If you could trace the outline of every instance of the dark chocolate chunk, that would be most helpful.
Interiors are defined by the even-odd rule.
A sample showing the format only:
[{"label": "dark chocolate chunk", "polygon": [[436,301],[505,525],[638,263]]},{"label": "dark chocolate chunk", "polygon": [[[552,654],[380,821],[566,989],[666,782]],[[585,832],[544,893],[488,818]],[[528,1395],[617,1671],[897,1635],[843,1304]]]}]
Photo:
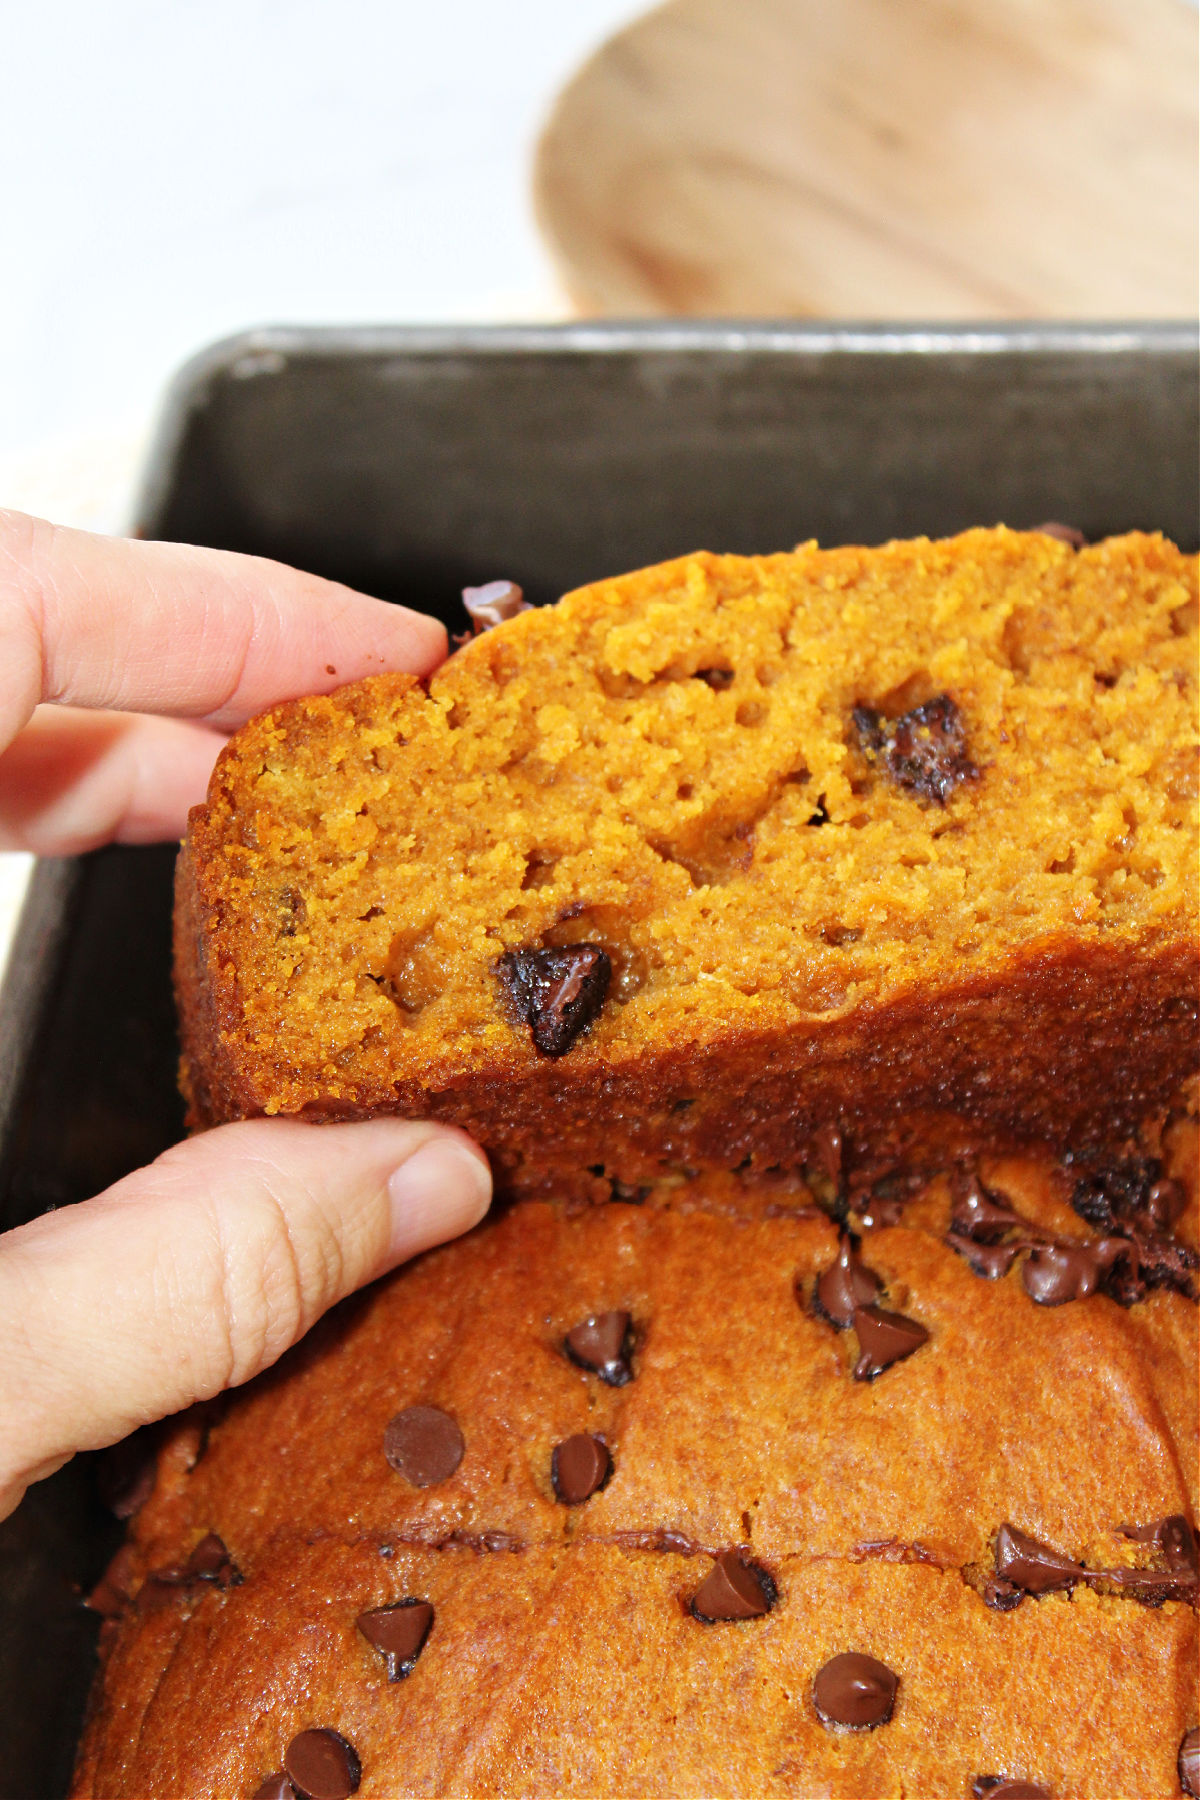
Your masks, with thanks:
[{"label": "dark chocolate chunk", "polygon": [[1046,521],[1032,528],[1035,532],[1055,538],[1077,551],[1085,547],[1088,541],[1084,533],[1077,528],[1057,521]]},{"label": "dark chocolate chunk", "polygon": [[842,1653],[824,1664],[815,1677],[813,1691],[814,1704],[823,1724],[858,1730],[872,1729],[886,1723],[892,1717],[898,1685],[898,1677],[886,1665],[874,1658],[860,1653]]},{"label": "dark chocolate chunk", "polygon": [[1085,1571],[1081,1565],[1006,1523],[998,1531],[995,1548],[995,1567],[997,1576],[1027,1593],[1038,1594],[1069,1588],[1085,1577]]},{"label": "dark chocolate chunk", "polygon": [[1193,1728],[1184,1735],[1180,1745],[1177,1762],[1178,1772],[1181,1786],[1185,1794],[1200,1798],[1200,1728]]},{"label": "dark chocolate chunk", "polygon": [[216,1533],[208,1533],[198,1542],[184,1564],[171,1566],[153,1572],[148,1579],[162,1585],[173,1586],[189,1586],[199,1582],[207,1582],[223,1588],[239,1585],[243,1579],[222,1539]]},{"label": "dark chocolate chunk", "polygon": [[544,1055],[558,1057],[566,1053],[585,1029],[599,1016],[609,991],[613,966],[607,952],[595,943],[583,943],[557,948],[508,951],[497,960],[496,969],[517,1018],[530,1025],[535,1048]]},{"label": "dark chocolate chunk", "polygon": [[942,805],[957,784],[978,778],[980,771],[968,757],[964,725],[958,708],[950,696],[943,693],[889,722],[875,709],[860,705],[853,708],[852,719],[861,747],[869,762],[880,762],[897,785],[920,798]]},{"label": "dark chocolate chunk", "polygon": [[1022,1266],[1022,1281],[1027,1292],[1038,1305],[1055,1306],[1087,1297],[1100,1289],[1118,1261],[1128,1255],[1128,1245],[1120,1238],[1078,1242],[1065,1240],[1055,1243],[1035,1246]]},{"label": "dark chocolate chunk", "polygon": [[849,1232],[841,1232],[836,1261],[817,1278],[814,1295],[814,1306],[818,1313],[840,1330],[849,1328],[853,1322],[856,1308],[870,1306],[884,1285],[880,1277],[859,1259],[856,1240]]},{"label": "dark chocolate chunk", "polygon": [[388,1681],[396,1682],[410,1675],[422,1651],[434,1621],[434,1608],[428,1601],[408,1598],[388,1606],[364,1611],[357,1619],[358,1629],[370,1644],[384,1656]]},{"label": "dark chocolate chunk", "polygon": [[517,584],[506,580],[498,580],[476,587],[462,588],[463,605],[470,619],[474,635],[479,635],[531,608],[531,604],[524,600],[523,591]]},{"label": "dark chocolate chunk", "polygon": [[578,1365],[597,1374],[608,1385],[616,1387],[624,1386],[633,1378],[631,1318],[627,1311],[614,1310],[587,1318],[567,1333],[564,1344],[567,1355]]},{"label": "dark chocolate chunk", "polygon": [[581,1432],[559,1443],[551,1454],[551,1478],[556,1496],[562,1503],[571,1505],[583,1503],[606,1483],[612,1471],[612,1459],[606,1446],[595,1436]]},{"label": "dark chocolate chunk", "polygon": [[1024,1245],[1020,1242],[1009,1244],[995,1244],[979,1243],[952,1230],[945,1235],[945,1243],[964,1258],[975,1273],[985,1279],[992,1280],[998,1279],[1007,1274]]},{"label": "dark chocolate chunk", "polygon": [[909,1356],[928,1340],[929,1334],[926,1328],[910,1317],[874,1306],[861,1306],[854,1309],[853,1326],[859,1341],[861,1353],[852,1373],[855,1380],[871,1380],[895,1363]]},{"label": "dark chocolate chunk", "polygon": [[354,1747],[337,1731],[327,1728],[313,1728],[300,1733],[289,1744],[284,1760],[286,1775],[302,1800],[346,1800],[357,1791],[361,1780],[361,1764]]},{"label": "dark chocolate chunk", "polygon": [[693,1615],[703,1623],[737,1621],[763,1616],[770,1610],[777,1596],[774,1582],[768,1574],[757,1565],[746,1561],[737,1550],[726,1550],[717,1555],[712,1569],[693,1598],[691,1608]]},{"label": "dark chocolate chunk", "polygon": [[1051,1800],[1051,1790],[1039,1784],[1020,1780],[1010,1780],[1003,1777],[985,1776],[976,1778],[972,1785],[972,1793],[976,1800]]},{"label": "dark chocolate chunk", "polygon": [[255,1792],[252,1800],[296,1800],[296,1791],[284,1772],[278,1771],[268,1776]]},{"label": "dark chocolate chunk", "polygon": [[464,1438],[456,1422],[450,1415],[435,1407],[421,1405],[408,1408],[393,1417],[384,1433],[384,1454],[391,1467],[413,1485],[424,1488],[447,1480],[458,1468],[465,1450]]}]

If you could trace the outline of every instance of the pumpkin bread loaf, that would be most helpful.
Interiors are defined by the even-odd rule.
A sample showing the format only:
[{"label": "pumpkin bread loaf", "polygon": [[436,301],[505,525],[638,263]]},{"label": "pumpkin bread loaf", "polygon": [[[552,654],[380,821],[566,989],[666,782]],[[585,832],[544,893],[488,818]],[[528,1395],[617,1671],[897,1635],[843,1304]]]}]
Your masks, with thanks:
[{"label": "pumpkin bread loaf", "polygon": [[844,1183],[705,1175],[651,1186],[634,1204],[578,1209],[525,1201],[344,1305],[265,1378],[174,1425],[140,1479],[131,1536],[93,1603],[106,1613],[104,1660],[74,1787],[75,1799],[404,1800],[409,1796],[868,1796],[1162,1800],[1179,1793],[1196,1714],[1196,1121],[1173,1120],[1155,1156],[1063,1166],[1044,1154],[988,1158],[850,1195]]},{"label": "pumpkin bread loaf", "polygon": [[598,1198],[674,1171],[811,1166],[831,1129],[860,1169],[964,1142],[1080,1149],[1117,1140],[1170,1094],[1196,1062],[1196,563],[1159,537],[1133,534],[1077,550],[1052,535],[992,529],[951,539],[748,558],[699,554],[580,590],[477,636],[424,685],[396,674],[276,708],[234,736],[190,825],[179,870],[176,951],[186,1087],[195,1124],[271,1112],[333,1119],[388,1111],[461,1123],[489,1149],[502,1187],[517,1193]]}]

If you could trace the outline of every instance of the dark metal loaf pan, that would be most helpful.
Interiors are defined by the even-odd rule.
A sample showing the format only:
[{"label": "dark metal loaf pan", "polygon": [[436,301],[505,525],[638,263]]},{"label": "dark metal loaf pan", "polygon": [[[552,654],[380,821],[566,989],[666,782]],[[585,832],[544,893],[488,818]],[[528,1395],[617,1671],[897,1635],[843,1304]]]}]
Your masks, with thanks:
[{"label": "dark metal loaf pan", "polygon": [[[277,556],[436,613],[457,628],[461,585],[506,575],[540,602],[586,580],[698,548],[751,551],[953,530],[1001,520],[1018,527],[1058,517],[1095,536],[1132,527],[1160,528],[1188,548],[1197,544],[1196,335],[1183,327],[899,329],[659,324],[545,329],[266,331],[217,346],[187,367],[171,391],[137,519],[139,532]],[[39,869],[0,1008],[0,1225],[11,1227],[49,1207],[79,1201],[159,1151],[180,1133],[167,954],[172,849],[108,851]],[[53,1800],[65,1791],[93,1658],[95,1623],[78,1603],[115,1544],[116,1528],[95,1499],[93,1458],[81,1458],[36,1490],[0,1532],[0,1794],[8,1800]]]}]

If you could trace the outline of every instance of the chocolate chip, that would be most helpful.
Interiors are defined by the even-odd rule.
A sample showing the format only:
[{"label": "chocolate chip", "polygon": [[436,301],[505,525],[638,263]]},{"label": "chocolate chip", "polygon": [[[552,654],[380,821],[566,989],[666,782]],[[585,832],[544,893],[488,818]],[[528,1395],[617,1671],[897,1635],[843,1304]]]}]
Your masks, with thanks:
[{"label": "chocolate chip", "polygon": [[1024,1222],[1005,1195],[986,1189],[976,1171],[959,1169],[952,1179],[952,1231],[982,1244],[995,1244],[1010,1229],[1021,1226]]},{"label": "chocolate chip", "polygon": [[386,1662],[388,1682],[397,1682],[410,1674],[420,1656],[434,1620],[434,1608],[428,1601],[407,1598],[388,1606],[365,1611],[357,1618],[357,1627],[372,1647],[382,1654]]},{"label": "chocolate chip", "polygon": [[929,1334],[926,1328],[910,1317],[874,1306],[858,1306],[853,1313],[853,1326],[859,1341],[861,1353],[852,1373],[855,1380],[871,1380],[895,1363],[908,1357],[928,1340]]},{"label": "chocolate chip", "polygon": [[165,1586],[188,1586],[200,1582],[207,1582],[223,1588],[239,1585],[243,1579],[222,1539],[216,1533],[208,1533],[198,1542],[184,1564],[170,1566],[153,1572],[147,1579]]},{"label": "chocolate chip", "polygon": [[1035,532],[1055,538],[1077,551],[1085,547],[1088,541],[1084,533],[1077,528],[1057,521],[1046,521],[1032,528]]},{"label": "chocolate chip", "polygon": [[254,1793],[253,1800],[296,1800],[296,1791],[285,1773],[278,1771],[268,1776]]},{"label": "chocolate chip", "polygon": [[463,1436],[455,1420],[442,1410],[431,1406],[413,1406],[395,1415],[389,1423],[384,1433],[384,1454],[391,1467],[413,1485],[422,1488],[438,1484],[452,1476],[461,1462],[465,1449]]},{"label": "chocolate chip", "polygon": [[1118,1528],[1122,1535],[1133,1541],[1151,1544],[1161,1552],[1170,1571],[1197,1573],[1198,1565],[1197,1539],[1190,1523],[1184,1515],[1171,1515],[1142,1527],[1123,1525]]},{"label": "chocolate chip", "polygon": [[1083,1566],[1006,1523],[998,1531],[995,1548],[996,1575],[1027,1593],[1036,1594],[1070,1588],[1083,1578],[1085,1572]]},{"label": "chocolate chip", "polygon": [[1039,1784],[993,1776],[976,1777],[972,1785],[972,1793],[976,1800],[1051,1800],[1051,1790]]},{"label": "chocolate chip", "polygon": [[580,1504],[605,1485],[612,1471],[612,1459],[606,1446],[595,1436],[583,1433],[574,1435],[559,1443],[551,1454],[551,1478],[556,1496],[564,1505]]},{"label": "chocolate chip", "polygon": [[1022,1280],[1027,1293],[1038,1305],[1055,1306],[1090,1296],[1100,1288],[1118,1261],[1127,1255],[1128,1245],[1118,1237],[1086,1242],[1063,1241],[1034,1247],[1023,1265]]},{"label": "chocolate chip", "polygon": [[695,678],[702,681],[715,691],[724,691],[731,686],[735,678],[735,672],[729,668],[710,667],[696,670]]},{"label": "chocolate chip", "polygon": [[559,948],[514,950],[506,953],[497,960],[496,969],[517,1018],[530,1025],[535,1049],[552,1058],[564,1055],[601,1011],[609,991],[613,966],[607,953],[598,944],[582,943]]},{"label": "chocolate chip", "polygon": [[316,1728],[303,1731],[291,1741],[284,1759],[285,1773],[303,1800],[346,1800],[357,1791],[361,1780],[361,1764],[355,1749],[339,1732],[328,1728]]},{"label": "chocolate chip", "polygon": [[510,581],[498,580],[476,587],[462,588],[462,600],[471,622],[474,635],[479,635],[532,608],[524,599],[522,588]]},{"label": "chocolate chip", "polygon": [[951,1230],[946,1234],[944,1242],[965,1259],[975,1273],[985,1279],[992,1280],[1001,1278],[1007,1274],[1024,1245],[1019,1242],[1011,1244],[982,1244]]},{"label": "chocolate chip", "polygon": [[849,1232],[841,1232],[836,1261],[817,1278],[814,1295],[814,1309],[839,1330],[850,1328],[856,1309],[869,1306],[883,1287],[882,1279],[859,1259],[856,1240]]},{"label": "chocolate chip", "polygon": [[886,1723],[892,1717],[899,1679],[886,1665],[874,1658],[860,1653],[841,1653],[823,1665],[815,1677],[813,1689],[814,1704],[823,1724],[858,1730],[872,1729]]},{"label": "chocolate chip", "polygon": [[1193,1728],[1184,1735],[1180,1745],[1177,1762],[1178,1772],[1181,1786],[1185,1794],[1196,1797],[1200,1795],[1200,1728]]},{"label": "chocolate chip", "polygon": [[943,805],[956,784],[978,778],[980,772],[967,755],[966,735],[959,709],[949,695],[942,694],[914,708],[893,721],[887,721],[879,711],[861,705],[853,707],[852,720],[861,748],[868,761],[881,763],[895,783],[920,798]]},{"label": "chocolate chip", "polygon": [[1012,1611],[1021,1605],[1025,1597],[1024,1591],[1010,1582],[998,1577],[992,1576],[985,1582],[982,1592],[982,1598],[989,1609],[1004,1613]]},{"label": "chocolate chip", "polygon": [[576,1364],[597,1374],[608,1385],[615,1387],[625,1386],[633,1378],[631,1316],[627,1311],[614,1310],[587,1318],[567,1333],[564,1343],[565,1352]]},{"label": "chocolate chip", "polygon": [[691,1608],[694,1617],[706,1624],[749,1619],[765,1615],[775,1603],[777,1592],[772,1578],[757,1565],[747,1561],[734,1549],[717,1554],[712,1569],[693,1598]]}]

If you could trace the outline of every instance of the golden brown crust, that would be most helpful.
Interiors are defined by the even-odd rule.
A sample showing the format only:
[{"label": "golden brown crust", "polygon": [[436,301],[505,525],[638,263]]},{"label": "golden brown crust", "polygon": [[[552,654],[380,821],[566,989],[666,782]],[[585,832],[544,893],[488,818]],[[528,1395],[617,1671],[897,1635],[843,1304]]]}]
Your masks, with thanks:
[{"label": "golden brown crust", "polygon": [[[138,1730],[92,1735],[73,1800],[146,1800],[147,1795],[244,1800],[280,1765],[292,1734],[315,1725],[337,1728],[362,1758],[361,1800],[405,1800],[409,1796],[726,1796],[969,1796],[976,1775],[1007,1773],[1042,1782],[1058,1800],[1094,1800],[1109,1794],[1163,1800],[1178,1793],[1174,1755],[1194,1711],[1195,1619],[1177,1604],[1155,1612],[1108,1599],[1049,1597],[1005,1615],[990,1611],[957,1574],[928,1567],[785,1559],[777,1565],[781,1601],[765,1619],[705,1627],[686,1611],[708,1561],[670,1554],[636,1555],[591,1543],[512,1555],[402,1548],[386,1562],[374,1547],[323,1542],[272,1556],[239,1588],[178,1599],[123,1631],[112,1656],[113,1681],[138,1700]],[[812,1679],[825,1660],[850,1648],[878,1657],[901,1678],[893,1720],[875,1731],[836,1734],[823,1727],[812,1704]],[[358,1612],[413,1594],[433,1601],[435,1628],[411,1676],[395,1687],[355,1627]]]},{"label": "golden brown crust", "polygon": [[[852,1379],[856,1342],[813,1308],[814,1281],[836,1257],[839,1232],[802,1183],[705,1177],[652,1190],[641,1203],[580,1210],[522,1203],[346,1304],[273,1372],[223,1402],[202,1431],[185,1419],[160,1457],[154,1494],[135,1520],[126,1566],[133,1606],[116,1626],[77,1778],[76,1800],[252,1794],[301,1727],[330,1724],[352,1740],[364,1762],[363,1794],[967,1795],[974,1775],[1005,1772],[1045,1782],[1055,1796],[1167,1795],[1179,1737],[1194,1720],[1195,1622],[1191,1608],[1076,1591],[996,1612],[981,1597],[1004,1521],[1095,1567],[1157,1566],[1154,1554],[1119,1529],[1196,1511],[1197,1345],[1195,1303],[1163,1290],[1125,1308],[1103,1294],[1047,1308],[1029,1298],[1019,1265],[989,1282],[943,1241],[955,1203],[950,1173],[909,1190],[896,1224],[866,1228],[873,1198],[860,1199],[861,1257],[885,1284],[882,1303],[920,1322],[929,1340],[869,1383]],[[902,1677],[894,1722],[862,1738],[827,1733],[812,1714],[811,1679],[824,1658],[851,1648],[880,1657]],[[980,1172],[1034,1230],[1070,1242],[1089,1234],[1071,1203],[1076,1178],[1043,1156],[984,1161]],[[466,1450],[454,1474],[427,1489],[411,1486],[383,1455],[387,1421],[409,1405],[436,1405],[457,1420]],[[781,1597],[766,1619],[704,1627],[686,1609],[717,1553],[735,1546],[769,1573]],[[392,1688],[354,1626],[359,1611],[410,1596],[434,1602],[435,1632],[409,1680]],[[613,1308],[632,1314],[631,1381],[610,1387],[564,1355],[564,1335],[583,1318]],[[550,1482],[553,1446],[577,1431],[602,1435],[614,1463],[609,1482],[579,1505],[561,1505]],[[244,1582],[224,1590],[146,1581],[153,1571],[180,1565],[210,1531],[219,1534]],[[1181,1240],[1197,1240],[1192,1123],[1171,1148],[1171,1166],[1189,1181]]]}]

